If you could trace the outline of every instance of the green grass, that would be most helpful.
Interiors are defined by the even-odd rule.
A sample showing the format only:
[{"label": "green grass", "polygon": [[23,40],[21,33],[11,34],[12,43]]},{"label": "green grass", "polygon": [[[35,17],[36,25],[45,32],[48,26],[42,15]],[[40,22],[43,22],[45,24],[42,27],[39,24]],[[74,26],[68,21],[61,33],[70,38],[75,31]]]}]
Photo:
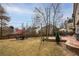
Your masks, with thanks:
[{"label": "green grass", "polygon": [[61,56],[66,55],[64,53],[64,49],[63,48],[59,48],[61,47],[59,46],[54,42],[43,42],[45,43],[41,44],[40,50],[39,48],[40,44],[40,39],[38,38],[28,38],[30,39],[21,40],[17,40],[13,39],[9,40],[0,40],[0,55],[5,56]]}]

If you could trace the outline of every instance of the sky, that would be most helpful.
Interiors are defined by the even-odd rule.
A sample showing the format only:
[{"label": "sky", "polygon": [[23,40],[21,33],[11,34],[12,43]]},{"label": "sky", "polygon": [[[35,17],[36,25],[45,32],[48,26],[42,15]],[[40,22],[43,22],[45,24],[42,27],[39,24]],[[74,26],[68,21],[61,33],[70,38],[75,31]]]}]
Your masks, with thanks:
[{"label": "sky", "polygon": [[[44,7],[48,4],[44,3],[46,4],[36,3],[6,3],[8,4],[5,3],[1,5],[5,8],[5,9],[7,13],[7,14],[10,18],[9,26],[10,24],[10,26],[14,26],[16,29],[17,27],[20,28],[23,23],[24,25],[25,27],[28,23],[28,26],[31,26],[32,25],[33,15],[34,12],[33,11],[35,7]],[[63,19],[62,23],[63,22],[67,19],[67,17],[71,18],[73,10],[73,4],[69,3],[65,3],[65,5],[63,2],[62,7]]]}]

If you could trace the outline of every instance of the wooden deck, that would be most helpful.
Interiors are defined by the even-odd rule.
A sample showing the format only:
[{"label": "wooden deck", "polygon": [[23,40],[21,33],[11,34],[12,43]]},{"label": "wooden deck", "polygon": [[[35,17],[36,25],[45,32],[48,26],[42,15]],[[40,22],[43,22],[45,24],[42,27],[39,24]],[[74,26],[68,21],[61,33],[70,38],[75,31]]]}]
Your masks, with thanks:
[{"label": "wooden deck", "polygon": [[[61,38],[60,42],[64,42],[66,46],[66,48],[70,50],[71,52],[77,54],[75,55],[79,55],[79,40],[78,42],[74,36],[68,36],[66,37],[61,37]],[[46,41],[53,42],[57,41],[55,39],[55,37],[49,37],[48,40],[44,39]]]},{"label": "wooden deck", "polygon": [[79,54],[79,41],[77,41],[74,37],[73,39],[69,39],[65,44],[68,49],[73,52],[77,54],[78,56]]}]

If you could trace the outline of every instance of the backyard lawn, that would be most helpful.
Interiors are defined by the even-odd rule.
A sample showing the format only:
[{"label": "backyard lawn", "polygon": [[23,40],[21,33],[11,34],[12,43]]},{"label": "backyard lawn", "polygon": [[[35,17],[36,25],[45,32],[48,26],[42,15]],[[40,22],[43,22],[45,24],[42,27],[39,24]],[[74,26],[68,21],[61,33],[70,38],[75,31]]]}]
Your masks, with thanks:
[{"label": "backyard lawn", "polygon": [[50,42],[44,41],[41,45],[40,47],[41,40],[40,42],[40,38],[27,38],[29,39],[22,40],[10,39],[4,40],[0,40],[0,55],[5,56],[60,56],[73,55],[70,51],[68,51],[65,49],[64,49],[63,45],[64,47],[64,43],[61,43],[61,45],[58,45],[54,42]]}]

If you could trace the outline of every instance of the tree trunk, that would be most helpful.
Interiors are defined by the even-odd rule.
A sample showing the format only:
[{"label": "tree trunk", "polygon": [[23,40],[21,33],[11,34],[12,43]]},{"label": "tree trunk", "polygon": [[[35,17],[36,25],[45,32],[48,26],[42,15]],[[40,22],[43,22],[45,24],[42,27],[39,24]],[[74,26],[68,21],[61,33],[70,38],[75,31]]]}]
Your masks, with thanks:
[{"label": "tree trunk", "polygon": [[1,36],[0,36],[2,40],[2,19],[1,20],[1,35],[0,33]]}]

